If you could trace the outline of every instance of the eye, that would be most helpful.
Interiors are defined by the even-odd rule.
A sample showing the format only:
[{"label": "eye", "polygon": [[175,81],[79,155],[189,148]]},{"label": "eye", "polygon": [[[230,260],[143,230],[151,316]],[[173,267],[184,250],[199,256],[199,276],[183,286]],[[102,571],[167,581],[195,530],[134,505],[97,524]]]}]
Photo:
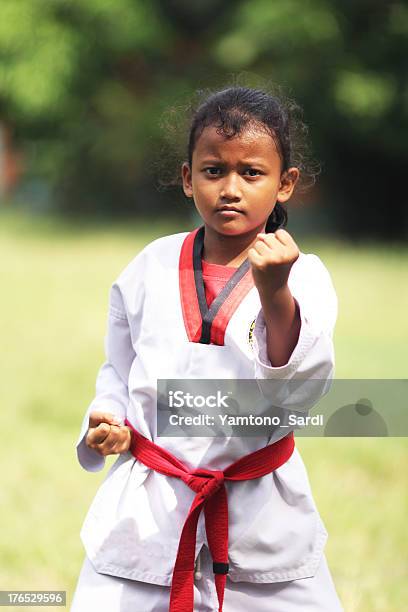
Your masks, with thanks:
[{"label": "eye", "polygon": [[208,167],[204,168],[204,173],[211,176],[217,176],[221,174],[222,170],[220,167],[216,167],[215,166],[211,167]]},{"label": "eye", "polygon": [[262,173],[261,171],[254,168],[248,168],[244,171],[244,175],[252,177],[260,176]]}]

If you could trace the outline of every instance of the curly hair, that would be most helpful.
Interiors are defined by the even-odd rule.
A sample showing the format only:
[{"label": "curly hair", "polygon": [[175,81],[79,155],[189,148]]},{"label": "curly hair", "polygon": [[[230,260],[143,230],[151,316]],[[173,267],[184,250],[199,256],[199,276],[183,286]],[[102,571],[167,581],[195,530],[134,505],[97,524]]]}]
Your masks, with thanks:
[{"label": "curly hair", "polygon": [[[252,126],[264,129],[270,134],[274,141],[282,162],[281,174],[294,166],[300,170],[300,177],[296,187],[297,191],[304,191],[314,185],[317,176],[320,172],[320,165],[312,158],[307,140],[308,128],[303,121],[303,111],[297,103],[284,94],[282,88],[275,85],[261,89],[234,85],[218,91],[206,90],[199,90],[191,103],[184,109],[171,109],[165,118],[166,131],[173,145],[180,147],[179,127],[180,119],[185,124],[187,118],[189,125],[186,151],[185,127],[183,141],[183,154],[178,156],[178,168],[181,161],[187,161],[191,167],[193,152],[197,141],[204,129],[211,126],[217,128],[217,132],[227,138],[233,138]],[[286,207],[277,201],[266,225],[266,232],[272,232],[281,227],[285,227],[288,219]],[[180,185],[181,181],[179,172],[177,178],[161,179],[161,185]]]}]

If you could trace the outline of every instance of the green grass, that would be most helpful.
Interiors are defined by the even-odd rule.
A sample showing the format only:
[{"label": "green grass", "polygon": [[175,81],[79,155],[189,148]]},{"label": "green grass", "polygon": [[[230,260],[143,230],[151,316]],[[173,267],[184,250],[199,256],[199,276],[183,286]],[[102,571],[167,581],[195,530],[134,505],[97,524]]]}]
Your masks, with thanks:
[{"label": "green grass", "polygon": [[[0,215],[1,333],[1,397],[3,410],[1,460],[3,470],[0,497],[2,524],[0,546],[0,589],[67,589],[70,602],[83,557],[78,531],[103,474],[84,473],[76,462],[74,446],[84,412],[93,395],[96,372],[102,361],[108,293],[111,282],[145,243],[160,235],[185,229],[170,223],[156,227],[149,222],[127,225],[63,223],[55,219],[35,219],[11,213]],[[299,438],[297,443],[307,467],[314,496],[329,533],[327,555],[338,591],[347,612],[391,612],[403,610],[408,600],[406,561],[408,554],[407,440],[403,438],[385,439],[327,439]],[[408,378],[406,306],[408,302],[408,250],[398,246],[358,245],[310,238],[299,242],[302,251],[318,253],[331,272],[339,298],[340,313],[336,333],[337,378]]]}]

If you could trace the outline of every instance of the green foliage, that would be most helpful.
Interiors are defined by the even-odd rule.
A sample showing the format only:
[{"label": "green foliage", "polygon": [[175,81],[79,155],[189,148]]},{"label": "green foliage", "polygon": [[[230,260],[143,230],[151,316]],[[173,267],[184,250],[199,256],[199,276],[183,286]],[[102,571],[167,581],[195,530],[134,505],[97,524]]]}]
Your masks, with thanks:
[{"label": "green foliage", "polygon": [[34,2],[27,0],[16,2],[12,0],[4,0],[1,7],[0,34],[0,90],[3,96],[17,112],[25,116],[34,118],[41,117],[45,113],[60,114],[65,107],[64,100],[69,90],[69,84],[73,77],[79,61],[79,38],[73,29],[68,28],[53,15],[46,3]]},{"label": "green foliage", "polygon": [[[127,0],[34,0],[3,0],[1,9],[2,13],[0,24],[0,50],[1,56],[0,89],[4,98],[9,101],[14,109],[28,119],[56,117],[64,119],[69,107],[80,99],[80,90],[75,91],[75,82],[79,79],[84,68],[97,65],[103,59],[109,57],[111,61],[129,52],[135,53],[159,48],[165,39],[165,29],[157,18],[150,3]],[[102,76],[95,73],[96,80]],[[75,101],[75,93],[79,99]]]},{"label": "green foliage", "polygon": [[[112,214],[146,211],[143,201],[149,196],[152,214],[171,207],[169,198],[157,195],[155,168],[167,140],[160,128],[160,117],[165,109],[183,100],[198,87],[219,86],[229,80],[230,72],[246,72],[282,85],[303,105],[317,157],[323,162],[324,171],[316,198],[329,203],[334,222],[343,233],[383,235],[383,202],[392,202],[393,222],[388,230],[395,237],[405,238],[408,227],[404,188],[399,178],[408,161],[404,134],[408,129],[406,65],[408,50],[408,9],[402,0],[383,2],[324,0],[288,0],[280,3],[267,0],[212,0],[205,3],[171,0],[2,0],[0,27],[0,116],[14,127],[19,146],[24,147],[27,175],[39,177],[53,188],[53,202],[69,212],[104,212]],[[356,204],[351,225],[341,206],[351,197]]]},{"label": "green foliage", "polygon": [[295,54],[300,52],[309,47],[314,48],[333,44],[340,39],[340,32],[339,25],[330,7],[330,3],[317,1],[305,3],[300,0],[291,0],[281,3],[270,2],[266,0],[260,0],[253,2],[247,0],[241,4],[234,17],[229,30],[220,39],[215,49],[215,56],[226,69],[238,69],[248,68],[266,54],[278,61],[283,58],[287,57],[295,60]]},{"label": "green foliage", "polygon": [[396,87],[393,79],[388,76],[374,75],[365,73],[349,72],[345,71],[338,73],[337,82],[335,85],[335,98],[340,113],[351,116],[352,118],[369,120],[370,118],[377,119],[386,113],[391,107],[396,95]]}]

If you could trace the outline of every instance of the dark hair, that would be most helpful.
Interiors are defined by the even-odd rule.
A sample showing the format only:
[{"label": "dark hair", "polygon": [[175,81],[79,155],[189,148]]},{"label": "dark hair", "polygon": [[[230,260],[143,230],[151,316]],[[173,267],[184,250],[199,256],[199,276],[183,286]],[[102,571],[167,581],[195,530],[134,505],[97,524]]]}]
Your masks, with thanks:
[{"label": "dark hair", "polygon": [[[302,119],[302,111],[296,103],[283,94],[281,88],[274,87],[274,91],[270,93],[266,90],[240,86],[232,86],[216,92],[208,91],[198,92],[199,100],[197,104],[189,109],[190,122],[187,152],[188,164],[192,165],[192,156],[197,140],[205,128],[211,126],[217,127],[217,131],[229,139],[241,133],[247,128],[255,124],[268,132],[274,140],[282,161],[282,174],[294,165],[301,170],[297,190],[304,190],[315,183],[315,178],[319,172],[318,164],[310,157],[306,140],[308,130]],[[281,203],[277,202],[266,224],[266,232],[272,232],[287,225],[287,210]]]}]

